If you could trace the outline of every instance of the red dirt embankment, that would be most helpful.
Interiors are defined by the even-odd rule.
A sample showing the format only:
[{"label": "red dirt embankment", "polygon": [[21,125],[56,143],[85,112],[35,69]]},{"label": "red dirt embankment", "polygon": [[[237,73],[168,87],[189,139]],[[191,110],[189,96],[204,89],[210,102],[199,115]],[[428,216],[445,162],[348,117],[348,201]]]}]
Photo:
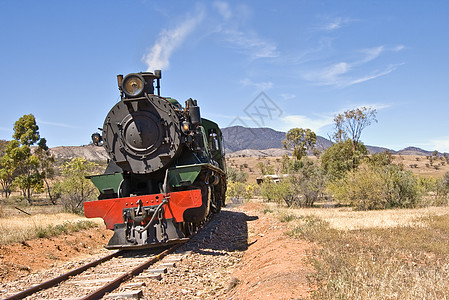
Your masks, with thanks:
[{"label": "red dirt embankment", "polygon": [[73,260],[93,254],[103,248],[112,235],[112,231],[104,229],[97,228],[49,238],[43,238],[31,240],[25,242],[6,245],[0,245],[0,274],[1,282],[16,280],[22,276],[40,270],[50,268],[61,262]]},{"label": "red dirt embankment", "polygon": [[233,291],[233,299],[302,299],[309,298],[314,287],[311,284],[307,277],[313,273],[313,267],[307,263],[307,253],[315,246],[308,242],[289,238],[285,233],[289,229],[287,223],[283,223],[276,220],[261,213],[261,205],[252,203],[243,206],[239,209],[250,215],[258,215],[258,220],[248,222],[248,240],[249,246],[243,257],[242,261],[239,267],[233,274],[240,282]]}]

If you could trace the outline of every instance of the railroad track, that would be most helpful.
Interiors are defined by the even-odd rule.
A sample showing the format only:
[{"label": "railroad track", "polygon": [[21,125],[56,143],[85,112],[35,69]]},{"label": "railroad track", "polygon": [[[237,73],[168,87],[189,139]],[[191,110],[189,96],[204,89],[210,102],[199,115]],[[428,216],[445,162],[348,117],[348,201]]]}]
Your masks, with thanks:
[{"label": "railroad track", "polygon": [[[161,260],[166,256],[172,253],[179,247],[189,240],[185,240],[169,248],[125,251],[120,250],[69,272],[42,283],[16,294],[8,296],[5,300],[18,299],[22,299],[28,297],[39,299],[43,298],[50,299],[98,299],[118,288],[125,282],[137,276],[143,279],[160,279],[162,273],[167,272],[167,267],[174,266],[175,262],[182,259],[182,255],[176,254],[167,262],[157,269],[146,270],[151,266]],[[123,287],[129,292],[123,294],[123,298],[133,294],[136,299],[141,296],[142,291],[138,289],[140,283],[136,283]],[[120,298],[119,294],[116,298]]]}]

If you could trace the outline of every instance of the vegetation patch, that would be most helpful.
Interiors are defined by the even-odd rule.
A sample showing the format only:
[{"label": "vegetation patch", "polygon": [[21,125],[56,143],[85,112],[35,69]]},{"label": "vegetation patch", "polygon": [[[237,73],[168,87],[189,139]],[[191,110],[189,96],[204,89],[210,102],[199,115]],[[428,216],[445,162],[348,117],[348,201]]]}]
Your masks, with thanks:
[{"label": "vegetation patch", "polygon": [[3,218],[0,218],[0,230],[2,233],[0,236],[0,244],[8,244],[25,241],[37,238],[56,236],[62,234],[66,234],[100,226],[101,226],[102,220],[98,219],[93,219],[92,221],[88,221],[75,214],[61,213],[56,214],[41,214],[30,216],[11,216]]},{"label": "vegetation patch", "polygon": [[319,286],[314,295],[316,299],[365,299],[369,298],[382,299],[419,299],[430,298],[437,299],[442,298],[449,293],[449,283],[447,279],[449,272],[449,215],[433,216],[420,218],[415,221],[426,226],[404,226],[385,228],[374,228],[351,230],[340,230],[330,227],[326,221],[318,217],[311,215],[296,220],[297,224],[288,234],[293,237],[309,240],[316,243],[320,246],[311,260],[316,270],[313,280]]},{"label": "vegetation patch", "polygon": [[273,210],[269,208],[265,208],[263,211],[264,214],[273,213]]},{"label": "vegetation patch", "polygon": [[281,215],[279,219],[282,222],[289,222],[298,218],[296,215],[292,214],[284,214],[286,215]]},{"label": "vegetation patch", "polygon": [[59,235],[88,229],[98,227],[98,224],[92,221],[80,220],[81,221],[73,222],[67,221],[62,224],[54,225],[47,225],[46,227],[40,226],[36,226],[36,233],[38,238],[46,238]]}]

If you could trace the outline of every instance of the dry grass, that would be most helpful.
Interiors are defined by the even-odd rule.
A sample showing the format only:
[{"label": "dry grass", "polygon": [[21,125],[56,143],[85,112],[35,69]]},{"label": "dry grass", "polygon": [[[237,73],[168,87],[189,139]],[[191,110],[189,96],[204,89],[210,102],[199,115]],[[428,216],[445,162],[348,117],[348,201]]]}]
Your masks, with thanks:
[{"label": "dry grass", "polygon": [[426,217],[446,215],[449,214],[449,207],[431,207],[412,209],[399,209],[368,211],[355,211],[351,208],[347,207],[342,208],[315,208],[293,209],[283,209],[283,213],[291,214],[299,217],[312,216],[326,221],[331,228],[342,230],[350,230],[374,228],[385,228],[409,226],[416,227],[427,225],[421,221],[421,218]]},{"label": "dry grass", "polygon": [[425,156],[404,155],[400,156],[399,155],[395,155],[394,163],[402,163],[407,170],[411,170],[415,174],[425,177],[432,177],[441,178],[445,173],[449,171],[449,166],[443,158],[442,156],[437,159],[433,159],[431,166],[431,161]]},{"label": "dry grass", "polygon": [[3,214],[0,218],[2,217],[11,216],[26,216],[26,214],[18,210],[16,207],[32,215],[45,214],[52,215],[62,213],[64,212],[64,209],[62,205],[44,205],[40,206],[36,205],[30,206],[26,205],[22,206],[18,205],[3,205],[2,208]]},{"label": "dry grass", "polygon": [[289,233],[292,237],[310,240],[320,245],[310,259],[317,272],[313,279],[319,287],[313,296],[317,299],[444,299],[449,293],[449,231],[449,207],[439,208],[358,212],[347,209],[291,209],[269,208],[264,212],[274,214],[282,221],[291,223],[294,229]]},{"label": "dry grass", "polygon": [[58,213],[56,214],[39,214],[28,216],[23,214],[21,215],[11,216],[0,218],[0,244],[7,244],[17,242],[21,242],[35,238],[52,236],[81,230],[92,227],[104,226],[102,219],[90,219],[89,221],[85,218],[78,215],[66,213]]}]

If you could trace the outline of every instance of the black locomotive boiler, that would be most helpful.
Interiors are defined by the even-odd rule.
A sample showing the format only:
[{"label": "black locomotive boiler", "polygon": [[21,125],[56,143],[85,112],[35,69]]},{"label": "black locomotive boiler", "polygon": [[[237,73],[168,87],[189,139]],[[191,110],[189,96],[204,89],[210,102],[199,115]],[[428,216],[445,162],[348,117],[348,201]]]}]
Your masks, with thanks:
[{"label": "black locomotive boiler", "polygon": [[175,99],[160,96],[160,87],[161,71],[157,70],[153,72],[143,72],[117,76],[121,100],[113,106],[106,117],[101,132],[92,134],[93,143],[104,147],[110,158],[105,173],[89,177],[101,193],[97,200],[84,203],[85,216],[89,218],[96,217],[103,218],[108,229],[114,230],[114,234],[107,247],[111,249],[124,248],[139,248],[176,242],[190,236],[211,214],[219,212],[225,202],[226,180],[222,133],[217,124],[200,116],[200,110],[196,100],[188,99],[184,107]]}]

